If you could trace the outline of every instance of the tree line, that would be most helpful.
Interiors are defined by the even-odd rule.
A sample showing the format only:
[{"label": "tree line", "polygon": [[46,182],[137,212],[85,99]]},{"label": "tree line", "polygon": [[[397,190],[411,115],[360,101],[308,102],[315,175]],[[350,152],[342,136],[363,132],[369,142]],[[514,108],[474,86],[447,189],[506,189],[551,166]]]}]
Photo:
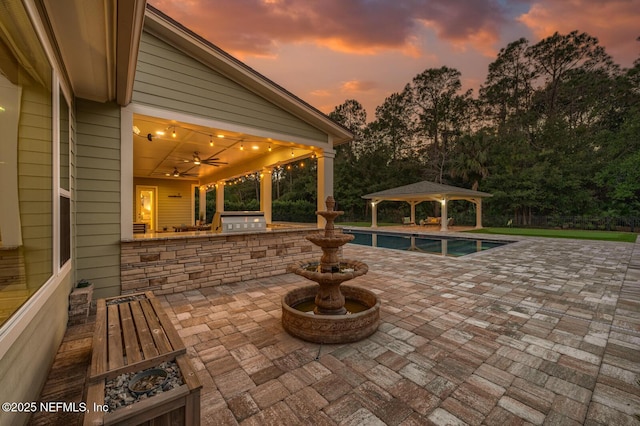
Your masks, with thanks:
[{"label": "tree line", "polygon": [[[640,57],[627,70],[617,65],[595,37],[575,31],[564,35],[557,33],[534,44],[522,37],[502,48],[488,68],[487,77],[475,96],[472,90],[463,91],[460,71],[446,66],[428,69],[417,75],[400,91],[390,95],[377,107],[373,121],[367,121],[367,113],[357,100],[351,98],[335,108],[330,117],[353,132],[354,140],[338,147],[334,166],[335,198],[349,220],[368,220],[368,206],[362,195],[424,180],[468,188],[494,194],[484,202],[484,215],[509,217],[519,224],[528,224],[533,216],[566,216],[583,215],[640,218]],[[305,203],[315,209],[315,166],[312,160],[304,160],[308,163],[283,170],[277,177],[281,190],[275,201]],[[409,211],[407,203],[381,203],[378,217],[396,220]],[[453,214],[472,216],[470,203],[458,202],[451,207]],[[436,203],[421,203],[420,214],[430,214]]]}]

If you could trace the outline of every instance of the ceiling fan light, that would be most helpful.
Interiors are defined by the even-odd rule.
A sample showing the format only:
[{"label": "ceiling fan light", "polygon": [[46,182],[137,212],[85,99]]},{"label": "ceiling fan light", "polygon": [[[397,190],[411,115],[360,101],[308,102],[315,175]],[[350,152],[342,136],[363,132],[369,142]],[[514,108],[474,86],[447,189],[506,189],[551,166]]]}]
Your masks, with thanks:
[{"label": "ceiling fan light", "polygon": [[201,160],[197,152],[195,154],[194,152],[193,160],[194,164],[199,165],[201,164]]},{"label": "ceiling fan light", "polygon": [[175,168],[173,174],[174,177],[179,177],[180,175],[179,170],[178,172],[177,168]]}]

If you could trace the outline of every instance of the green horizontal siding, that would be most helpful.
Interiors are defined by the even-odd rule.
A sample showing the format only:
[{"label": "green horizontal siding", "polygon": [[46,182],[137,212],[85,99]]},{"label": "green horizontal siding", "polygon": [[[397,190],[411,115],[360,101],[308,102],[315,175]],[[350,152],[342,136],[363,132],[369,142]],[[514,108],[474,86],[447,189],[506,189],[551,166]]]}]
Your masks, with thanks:
[{"label": "green horizontal siding", "polygon": [[134,102],[139,103],[236,124],[243,125],[323,142],[327,140],[326,134],[265,99],[248,90],[219,73],[145,32],[142,36],[137,66],[133,97]]},{"label": "green horizontal siding", "polygon": [[120,295],[120,182],[121,178],[120,163],[120,108],[114,103],[101,104],[85,100],[77,100],[76,117],[75,170],[76,174],[75,187],[76,198],[75,213],[76,269],[77,279],[89,279],[94,285],[94,297],[106,297]]}]

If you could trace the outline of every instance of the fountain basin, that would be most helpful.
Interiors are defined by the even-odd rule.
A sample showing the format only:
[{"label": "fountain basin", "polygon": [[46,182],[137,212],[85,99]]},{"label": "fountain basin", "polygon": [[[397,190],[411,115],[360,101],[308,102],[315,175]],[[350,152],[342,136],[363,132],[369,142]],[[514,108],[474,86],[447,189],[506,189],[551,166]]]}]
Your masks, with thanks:
[{"label": "fountain basin", "polygon": [[311,261],[301,261],[288,266],[287,271],[298,275],[319,283],[325,283],[338,284],[365,274],[368,272],[368,267],[365,263],[355,260],[341,259],[333,265],[326,266],[333,266],[334,270],[330,272],[322,272],[323,262]]},{"label": "fountain basin", "polygon": [[290,334],[310,342],[329,344],[354,342],[366,338],[375,332],[378,328],[380,316],[380,301],[374,293],[363,288],[345,285],[339,287],[346,300],[351,300],[365,306],[365,310],[360,312],[337,315],[316,315],[296,309],[297,304],[313,302],[318,292],[318,285],[312,285],[294,289],[282,297],[282,323],[285,330]]}]

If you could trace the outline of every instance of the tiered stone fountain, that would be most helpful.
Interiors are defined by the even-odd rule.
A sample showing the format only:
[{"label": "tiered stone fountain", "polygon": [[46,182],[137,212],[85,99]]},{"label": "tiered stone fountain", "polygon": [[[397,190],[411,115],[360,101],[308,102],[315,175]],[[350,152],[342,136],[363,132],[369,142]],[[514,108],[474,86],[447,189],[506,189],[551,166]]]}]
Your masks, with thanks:
[{"label": "tiered stone fountain", "polygon": [[305,340],[317,343],[345,343],[360,340],[374,333],[378,328],[380,303],[374,292],[358,287],[340,285],[344,282],[366,274],[369,268],[365,263],[355,260],[339,259],[338,254],[339,249],[355,237],[338,231],[334,227],[334,219],[344,212],[334,210],[335,204],[333,197],[329,196],[326,201],[327,211],[317,211],[316,214],[325,218],[326,222],[324,232],[307,236],[306,239],[322,249],[323,254],[319,261],[303,261],[289,266],[288,271],[304,277],[319,284],[299,288],[289,292],[282,298],[282,325],[288,333]]}]

